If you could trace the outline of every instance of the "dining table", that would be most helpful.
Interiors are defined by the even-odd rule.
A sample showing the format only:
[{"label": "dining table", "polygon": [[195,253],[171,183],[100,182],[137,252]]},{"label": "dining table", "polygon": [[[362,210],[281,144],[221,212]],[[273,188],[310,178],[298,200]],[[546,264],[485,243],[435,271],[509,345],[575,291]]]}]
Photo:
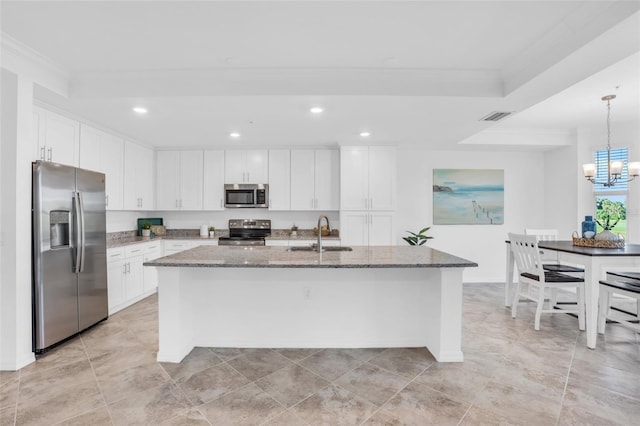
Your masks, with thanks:
[{"label": "dining table", "polygon": [[[606,271],[640,271],[640,244],[627,244],[622,248],[607,248],[587,247],[574,245],[572,241],[558,241],[539,241],[538,246],[547,258],[553,254],[558,263],[581,265],[584,269],[585,293],[585,301],[587,348],[596,349],[599,286],[599,281],[606,279]],[[506,243],[506,258],[505,306],[511,306],[513,299],[513,293],[514,259],[509,241]]]}]

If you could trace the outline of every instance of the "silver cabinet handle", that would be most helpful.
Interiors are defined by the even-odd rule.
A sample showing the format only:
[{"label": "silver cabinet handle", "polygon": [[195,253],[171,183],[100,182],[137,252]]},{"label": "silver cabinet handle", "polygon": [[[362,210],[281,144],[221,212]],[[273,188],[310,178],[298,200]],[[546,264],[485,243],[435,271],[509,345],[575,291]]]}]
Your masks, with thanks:
[{"label": "silver cabinet handle", "polygon": [[220,199],[220,208],[223,208],[223,201],[224,200]]},{"label": "silver cabinet handle", "polygon": [[122,267],[122,273],[125,274],[126,274],[126,264],[123,264]]},{"label": "silver cabinet handle", "polygon": [[40,158],[43,162],[45,159],[45,148],[44,146],[40,148]]},{"label": "silver cabinet handle", "polygon": [[176,198],[175,202],[175,206],[177,209],[178,205],[178,201]]},{"label": "silver cabinet handle", "polygon": [[140,198],[140,207],[143,207],[143,198]]},{"label": "silver cabinet handle", "polygon": [[311,208],[313,209],[315,206],[314,200],[312,197],[311,202]]},{"label": "silver cabinet handle", "polygon": [[247,172],[247,182],[249,183],[251,179],[250,178],[250,172]]},{"label": "silver cabinet handle", "polygon": [[48,161],[50,161],[51,163],[52,159],[52,148],[48,148]]},{"label": "silver cabinet handle", "polygon": [[108,207],[109,203],[109,196],[107,193],[105,196],[105,207]]}]

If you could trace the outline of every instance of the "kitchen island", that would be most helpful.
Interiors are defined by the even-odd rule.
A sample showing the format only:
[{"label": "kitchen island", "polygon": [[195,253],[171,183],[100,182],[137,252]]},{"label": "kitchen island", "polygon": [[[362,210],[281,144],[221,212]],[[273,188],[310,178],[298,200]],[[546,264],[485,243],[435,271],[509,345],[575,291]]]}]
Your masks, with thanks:
[{"label": "kitchen island", "polygon": [[159,349],[157,360],[161,362],[179,362],[195,347],[294,348],[427,347],[437,360],[443,362],[461,362],[462,274],[464,267],[476,267],[476,263],[427,247],[391,246],[353,247],[352,251],[318,253],[301,251],[290,251],[284,247],[229,247],[202,246],[148,262],[143,265],[157,267],[159,279]]}]

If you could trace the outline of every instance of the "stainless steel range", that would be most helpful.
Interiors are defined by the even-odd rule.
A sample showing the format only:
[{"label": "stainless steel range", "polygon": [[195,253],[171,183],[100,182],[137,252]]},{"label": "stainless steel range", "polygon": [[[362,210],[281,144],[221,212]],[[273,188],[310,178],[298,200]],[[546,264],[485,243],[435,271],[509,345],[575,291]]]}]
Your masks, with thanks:
[{"label": "stainless steel range", "polygon": [[231,219],[229,222],[229,237],[219,237],[219,246],[265,246],[265,237],[271,235],[271,221],[269,220],[241,219]]}]

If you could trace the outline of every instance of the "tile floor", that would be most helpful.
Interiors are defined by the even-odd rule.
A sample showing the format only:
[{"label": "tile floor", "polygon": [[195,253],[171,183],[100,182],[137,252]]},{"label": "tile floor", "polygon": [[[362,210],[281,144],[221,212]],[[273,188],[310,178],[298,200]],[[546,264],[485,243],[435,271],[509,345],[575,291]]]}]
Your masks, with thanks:
[{"label": "tile floor", "polygon": [[533,331],[533,306],[522,303],[517,320],[502,305],[502,284],[468,284],[464,290],[464,363],[438,364],[426,349],[195,349],[181,364],[159,364],[154,360],[157,346],[157,299],[154,295],[115,315],[106,322],[39,358],[37,362],[17,372],[0,372],[0,425],[124,425],[139,424],[196,425],[501,425],[637,424],[640,414],[640,335],[612,324],[608,326],[606,337],[599,337],[597,350],[586,349],[584,333],[577,330],[577,319],[567,315],[543,316],[541,332]]}]

